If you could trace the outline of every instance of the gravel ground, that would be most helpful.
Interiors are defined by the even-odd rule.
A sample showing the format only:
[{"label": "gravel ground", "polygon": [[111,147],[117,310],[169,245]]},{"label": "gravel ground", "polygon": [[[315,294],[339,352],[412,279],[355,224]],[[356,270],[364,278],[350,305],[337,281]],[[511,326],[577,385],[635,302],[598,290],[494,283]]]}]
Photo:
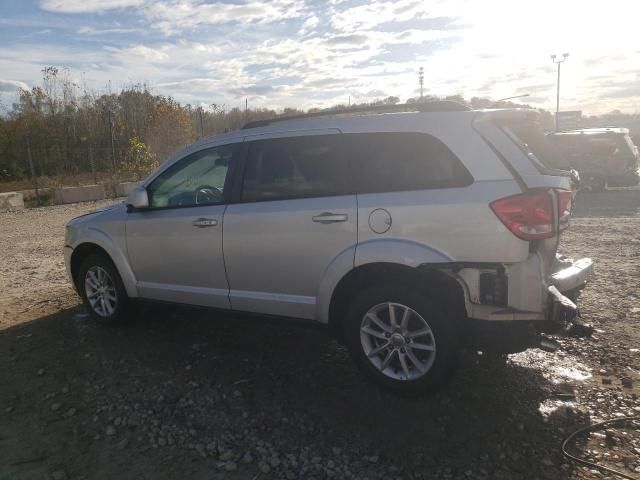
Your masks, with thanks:
[{"label": "gravel ground", "polygon": [[[351,478],[534,479],[592,479],[613,478],[563,459],[560,450],[561,440],[578,427],[619,416],[640,414],[640,287],[640,191],[629,190],[579,196],[574,223],[563,239],[563,252],[595,258],[598,274],[580,298],[583,320],[597,327],[591,339],[561,338],[563,350],[554,354],[533,350],[510,356],[507,362],[487,362],[478,357],[466,359],[456,376],[442,391],[423,400],[400,399],[365,383],[342,347],[329,340],[323,331],[298,324],[240,319],[200,310],[143,307],[134,323],[121,328],[100,327],[89,321],[67,281],[61,251],[65,221],[101,204],[85,204],[0,213],[0,456],[0,479],[271,479]],[[640,478],[640,436],[637,425],[623,424],[580,436],[570,451]]]}]

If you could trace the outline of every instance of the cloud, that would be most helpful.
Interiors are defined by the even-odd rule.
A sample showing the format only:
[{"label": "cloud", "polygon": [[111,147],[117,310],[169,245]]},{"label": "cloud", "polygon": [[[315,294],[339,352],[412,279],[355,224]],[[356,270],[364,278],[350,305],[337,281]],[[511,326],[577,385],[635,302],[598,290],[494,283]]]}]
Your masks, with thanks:
[{"label": "cloud", "polygon": [[45,10],[60,13],[89,13],[100,12],[115,9],[120,9],[130,7],[136,7],[142,5],[146,0],[40,0],[40,7]]},{"label": "cloud", "polygon": [[303,36],[314,31],[314,29],[318,26],[319,22],[319,18],[313,14],[312,16],[308,17],[302,25],[298,32],[299,35]]},{"label": "cloud", "polygon": [[29,86],[25,83],[20,81],[12,80],[8,80],[0,79],[0,92],[7,93],[15,93],[18,89],[29,90]]},{"label": "cloud", "polygon": [[163,62],[169,58],[168,54],[160,49],[151,48],[143,45],[138,45],[124,50],[123,49],[123,53],[135,56],[141,57],[151,62]]},{"label": "cloud", "polygon": [[97,29],[93,27],[89,26],[84,26],[79,28],[77,32],[78,34],[89,35],[104,35],[123,34],[135,32],[140,30],[133,28],[113,28]]},{"label": "cloud", "polygon": [[341,10],[334,7],[330,10],[332,11],[331,22],[337,30],[351,32],[366,29],[371,29],[381,24],[388,22],[392,20],[397,22],[414,19],[421,16],[426,13],[427,5],[431,2],[425,2],[413,0],[382,1],[372,1],[365,4]]},{"label": "cloud", "polygon": [[367,42],[368,38],[366,35],[352,34],[347,35],[339,35],[331,37],[325,40],[327,45],[361,45]]},{"label": "cloud", "polygon": [[279,89],[270,85],[247,85],[249,86],[233,88],[228,89],[229,93],[237,97],[252,96],[264,96]]},{"label": "cloud", "polygon": [[242,3],[227,3],[223,2],[203,3],[197,0],[164,0],[149,3],[144,10],[145,17],[151,21],[153,26],[167,35],[173,35],[185,30],[193,29],[201,25],[213,25],[237,23],[250,24],[248,23],[265,24],[284,21],[284,19],[300,17],[303,13],[304,3],[300,0],[272,0],[265,2],[255,0]]}]

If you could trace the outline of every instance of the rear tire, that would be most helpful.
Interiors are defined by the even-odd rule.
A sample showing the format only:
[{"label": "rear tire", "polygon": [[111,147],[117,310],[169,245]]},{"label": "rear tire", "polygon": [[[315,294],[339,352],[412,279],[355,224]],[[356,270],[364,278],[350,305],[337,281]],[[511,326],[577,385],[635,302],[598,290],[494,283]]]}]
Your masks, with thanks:
[{"label": "rear tire", "polygon": [[78,273],[77,282],[78,290],[88,313],[96,322],[107,325],[121,324],[129,318],[131,307],[123,282],[113,262],[105,254],[90,254],[82,261]]},{"label": "rear tire", "polygon": [[345,339],[356,364],[366,377],[385,389],[401,395],[416,396],[433,392],[447,380],[457,364],[458,350],[454,309],[439,301],[428,297],[428,293],[401,286],[374,286],[363,290],[355,296],[348,307],[345,319]]}]

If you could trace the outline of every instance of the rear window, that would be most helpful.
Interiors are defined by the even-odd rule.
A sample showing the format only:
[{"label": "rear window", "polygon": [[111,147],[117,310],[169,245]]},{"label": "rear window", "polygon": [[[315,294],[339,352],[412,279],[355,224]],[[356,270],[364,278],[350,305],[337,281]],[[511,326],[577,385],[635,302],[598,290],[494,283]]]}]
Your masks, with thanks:
[{"label": "rear window", "polygon": [[535,123],[520,123],[518,124],[510,124],[504,127],[504,129],[535,165],[539,168],[546,174],[554,174],[553,170],[565,172],[571,169],[570,163],[565,156],[549,138],[544,133],[540,126]]},{"label": "rear window", "polygon": [[344,139],[346,153],[354,170],[357,192],[362,193],[374,193],[462,187],[472,184],[473,178],[453,152],[440,140],[428,134],[405,132],[345,134]]}]

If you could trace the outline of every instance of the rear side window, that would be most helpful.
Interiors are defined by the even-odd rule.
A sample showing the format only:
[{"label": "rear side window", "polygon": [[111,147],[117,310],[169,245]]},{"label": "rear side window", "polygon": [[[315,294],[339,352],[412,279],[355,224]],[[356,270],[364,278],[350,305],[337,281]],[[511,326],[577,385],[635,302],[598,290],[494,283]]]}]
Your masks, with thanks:
[{"label": "rear side window", "polygon": [[542,167],[543,173],[549,174],[554,173],[548,170],[555,170],[566,171],[571,169],[569,162],[565,156],[544,133],[538,124],[534,123],[509,124],[504,129],[536,166]]},{"label": "rear side window", "polygon": [[460,187],[471,185],[473,178],[452,151],[442,142],[433,136],[422,133],[400,132],[344,134],[346,152],[353,167],[358,193],[374,193]]},{"label": "rear side window", "polygon": [[344,184],[346,169],[339,153],[339,135],[317,135],[264,140],[250,142],[242,189],[241,201],[248,202],[337,195],[344,193]]}]

